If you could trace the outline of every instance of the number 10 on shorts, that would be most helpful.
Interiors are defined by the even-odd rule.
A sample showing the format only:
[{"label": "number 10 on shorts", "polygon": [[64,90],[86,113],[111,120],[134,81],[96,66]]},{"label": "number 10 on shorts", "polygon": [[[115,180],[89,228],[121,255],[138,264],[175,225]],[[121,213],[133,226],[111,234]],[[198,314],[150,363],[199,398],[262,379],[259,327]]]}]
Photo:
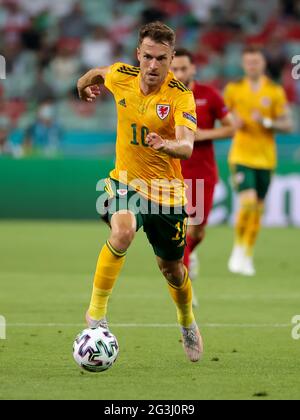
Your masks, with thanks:
[{"label": "number 10 on shorts", "polygon": [[175,227],[176,227],[177,231],[177,232],[176,236],[171,239],[174,241],[184,240],[186,236],[187,230],[188,218],[187,218],[182,222],[178,222]]}]

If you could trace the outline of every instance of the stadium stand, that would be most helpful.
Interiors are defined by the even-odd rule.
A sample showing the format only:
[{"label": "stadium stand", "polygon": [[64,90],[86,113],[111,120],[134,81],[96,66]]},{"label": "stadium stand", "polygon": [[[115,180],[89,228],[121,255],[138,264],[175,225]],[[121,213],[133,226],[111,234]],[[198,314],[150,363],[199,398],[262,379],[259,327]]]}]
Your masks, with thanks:
[{"label": "stadium stand", "polygon": [[[0,7],[0,53],[5,57],[7,78],[1,82],[0,97],[0,116],[9,120],[12,138],[22,142],[22,135],[35,121],[40,104],[50,99],[55,101],[55,109],[60,122],[68,136],[68,147],[63,148],[66,153],[72,153],[79,146],[75,135],[73,150],[70,132],[113,132],[115,117],[114,105],[110,96],[105,94],[95,106],[87,106],[78,103],[74,90],[78,76],[88,68],[97,65],[106,65],[116,61],[135,62],[136,32],[140,24],[155,19],[162,19],[177,30],[178,44],[192,49],[197,60],[200,78],[222,90],[227,82],[241,76],[240,57],[244,44],[255,43],[264,47],[268,59],[270,74],[274,80],[283,83],[296,115],[300,112],[300,81],[291,77],[292,68],[291,57],[300,54],[300,1],[261,0],[229,0],[225,2],[220,0],[157,0],[146,1],[128,0],[86,0],[82,1],[62,0],[2,0]],[[105,150],[110,150],[103,134],[98,140],[104,139]],[[88,155],[89,136],[83,136],[86,145]],[[91,139],[91,154],[95,151],[95,141]],[[81,144],[80,151],[84,149]]]}]

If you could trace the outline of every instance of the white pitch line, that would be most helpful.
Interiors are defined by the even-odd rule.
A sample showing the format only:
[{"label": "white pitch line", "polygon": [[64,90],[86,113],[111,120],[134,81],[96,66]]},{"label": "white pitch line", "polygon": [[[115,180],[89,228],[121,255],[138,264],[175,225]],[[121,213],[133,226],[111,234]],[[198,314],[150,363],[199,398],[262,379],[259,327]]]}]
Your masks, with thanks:
[{"label": "white pitch line", "polygon": [[[248,328],[259,329],[279,329],[290,328],[292,324],[233,324],[209,323],[199,325],[203,328],[239,328],[244,329]],[[13,323],[5,325],[8,327],[15,328],[73,328],[77,327],[79,328],[86,327],[85,324],[49,323]],[[178,324],[153,324],[117,323],[112,323],[109,327],[116,328],[178,328]]]}]

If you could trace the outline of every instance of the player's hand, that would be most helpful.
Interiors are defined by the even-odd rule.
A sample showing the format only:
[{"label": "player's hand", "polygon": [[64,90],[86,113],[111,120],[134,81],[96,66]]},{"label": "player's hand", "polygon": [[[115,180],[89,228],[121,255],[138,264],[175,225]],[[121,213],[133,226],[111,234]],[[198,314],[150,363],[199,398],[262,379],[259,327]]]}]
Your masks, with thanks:
[{"label": "player's hand", "polygon": [[233,113],[234,119],[234,126],[236,130],[242,130],[246,128],[246,123],[244,119],[236,112]]},{"label": "player's hand", "polygon": [[165,145],[166,145],[166,141],[161,138],[158,134],[154,133],[149,133],[151,134],[148,134],[145,141],[146,141],[146,145],[147,144],[155,150],[159,151],[164,149]]},{"label": "player's hand", "polygon": [[97,85],[93,85],[93,86],[82,88],[79,85],[78,88],[78,93],[81,100],[88,102],[92,102],[101,94],[100,87]]},{"label": "player's hand", "polygon": [[272,130],[273,128],[273,123],[272,119],[264,117],[263,116],[259,111],[254,111],[252,114],[252,116],[253,120],[262,126],[267,130]]},{"label": "player's hand", "polygon": [[246,123],[243,119],[239,117],[235,117],[234,124],[234,125],[237,130],[241,130],[245,128],[246,127]]},{"label": "player's hand", "polygon": [[259,111],[255,110],[257,111],[253,111],[251,116],[254,121],[260,124],[262,124],[263,118],[262,114]]}]

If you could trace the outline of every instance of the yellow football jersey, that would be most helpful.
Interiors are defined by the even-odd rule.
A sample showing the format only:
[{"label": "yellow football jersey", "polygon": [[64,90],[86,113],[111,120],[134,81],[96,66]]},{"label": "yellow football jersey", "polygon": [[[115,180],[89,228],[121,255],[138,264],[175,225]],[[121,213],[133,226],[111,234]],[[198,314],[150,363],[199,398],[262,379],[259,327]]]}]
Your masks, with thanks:
[{"label": "yellow football jersey", "polygon": [[229,83],[225,90],[225,100],[226,104],[231,111],[245,121],[245,125],[242,129],[238,130],[233,140],[229,158],[230,164],[238,164],[257,169],[268,169],[272,170],[276,167],[277,161],[277,156],[275,136],[271,130],[266,129],[254,119],[256,115],[260,115],[265,118],[277,119],[285,113],[287,105],[287,101],[284,89],[266,77],[263,77],[261,89],[255,93],[251,88],[250,83],[246,78],[234,83]]},{"label": "yellow football jersey", "polygon": [[133,187],[145,197],[163,205],[177,206],[186,204],[184,181],[181,172],[180,160],[173,158],[162,152],[155,151],[144,142],[149,132],[155,132],[164,139],[172,140],[176,138],[175,131],[176,126],[185,126],[196,132],[197,127],[196,112],[193,93],[175,78],[171,71],[159,91],[146,96],[140,90],[140,69],[123,63],[117,63],[112,65],[105,79],[105,85],[113,94],[116,102],[118,118],[116,152],[116,165],[110,176],[114,179]]}]

